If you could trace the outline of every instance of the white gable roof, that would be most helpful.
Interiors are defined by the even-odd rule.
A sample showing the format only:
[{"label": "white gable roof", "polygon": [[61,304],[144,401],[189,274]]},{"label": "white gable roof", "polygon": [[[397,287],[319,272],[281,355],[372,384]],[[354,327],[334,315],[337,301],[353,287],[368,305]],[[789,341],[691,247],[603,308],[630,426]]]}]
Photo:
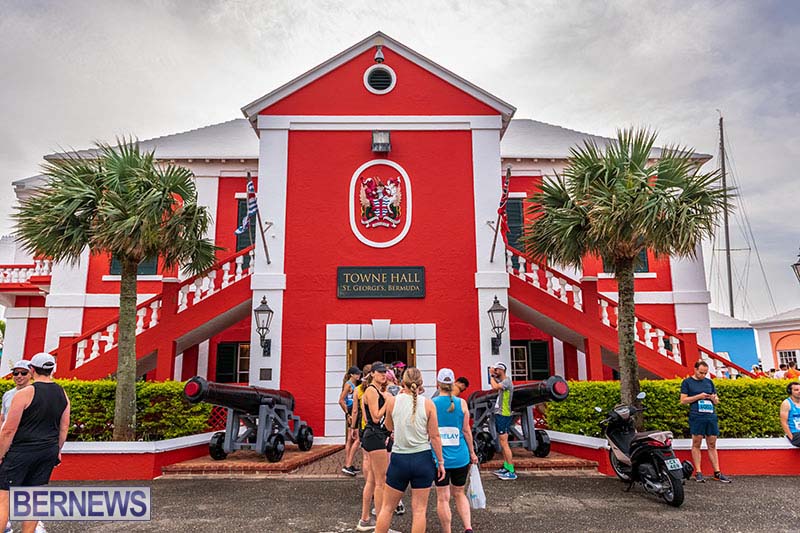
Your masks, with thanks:
[{"label": "white gable roof", "polygon": [[709,310],[710,327],[713,329],[751,329],[750,325],[747,321],[734,318],[728,315],[717,312],[713,310]]},{"label": "white gable roof", "polygon": [[304,87],[361,54],[367,50],[378,45],[386,45],[394,52],[414,63],[436,76],[451,84],[501,113],[504,130],[514,114],[516,108],[464,79],[388,36],[379,31],[328,60],[262,97],[244,106],[240,111],[254,124],[260,111]]},{"label": "white gable roof", "polygon": [[786,311],[785,311],[769,317],[757,320],[751,321],[751,325],[756,326],[785,325],[795,324],[800,325],[800,308],[796,308]]}]

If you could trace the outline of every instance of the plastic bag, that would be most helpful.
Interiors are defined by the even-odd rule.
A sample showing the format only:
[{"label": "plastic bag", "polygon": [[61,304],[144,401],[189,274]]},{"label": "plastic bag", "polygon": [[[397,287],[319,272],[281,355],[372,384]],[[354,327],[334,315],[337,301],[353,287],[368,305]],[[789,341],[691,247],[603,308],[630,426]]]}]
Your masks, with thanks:
[{"label": "plastic bag", "polygon": [[480,475],[478,464],[472,464],[470,468],[468,495],[471,506],[474,509],[486,509],[486,499]]}]

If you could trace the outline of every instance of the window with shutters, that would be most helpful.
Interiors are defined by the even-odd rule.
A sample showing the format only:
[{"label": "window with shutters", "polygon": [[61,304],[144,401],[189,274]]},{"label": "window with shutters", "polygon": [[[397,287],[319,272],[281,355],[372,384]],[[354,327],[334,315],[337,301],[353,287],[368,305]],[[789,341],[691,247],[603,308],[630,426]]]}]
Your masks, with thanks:
[{"label": "window with shutters", "polygon": [[[241,234],[236,234],[236,252],[240,251],[254,244],[255,242],[255,233],[257,230],[257,220],[254,216],[250,221],[247,231]],[[247,213],[247,199],[237,199],[237,211],[236,228],[238,228]],[[243,265],[243,269],[247,269],[249,267],[250,257],[245,255]]]},{"label": "window with shutters", "polygon": [[512,380],[528,381],[533,380],[543,380],[548,378],[551,374],[549,352],[549,345],[547,341],[542,341],[535,340],[531,341],[512,341],[511,352],[511,370]]},{"label": "window with shutters", "polygon": [[521,238],[523,233],[524,213],[523,204],[524,198],[508,198],[506,207],[507,217],[508,231],[506,235],[509,246],[518,250],[522,250]]},{"label": "window with shutters", "polygon": [[[157,273],[158,262],[157,258],[150,258],[142,261],[139,265],[137,271],[137,276],[150,275],[156,275]],[[112,275],[121,275],[121,264],[118,259],[112,256],[109,273]]]},{"label": "window with shutters", "polygon": [[216,364],[216,377],[215,381],[222,383],[249,383],[250,351],[250,342],[243,343],[221,343],[217,345]]}]

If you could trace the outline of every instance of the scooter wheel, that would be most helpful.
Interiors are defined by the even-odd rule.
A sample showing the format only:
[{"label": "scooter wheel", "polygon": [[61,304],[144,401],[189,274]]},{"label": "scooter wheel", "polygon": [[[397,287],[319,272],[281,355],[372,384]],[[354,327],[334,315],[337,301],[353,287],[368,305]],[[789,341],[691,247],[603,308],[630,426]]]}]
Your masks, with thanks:
[{"label": "scooter wheel", "polygon": [[682,480],[676,480],[669,471],[665,463],[659,461],[658,467],[658,471],[663,490],[661,494],[662,499],[669,505],[675,507],[680,507],[684,500],[684,488]]},{"label": "scooter wheel", "polygon": [[625,482],[631,481],[631,477],[632,471],[630,466],[626,465],[619,460],[614,453],[613,450],[609,450],[609,457],[611,466],[618,478]]}]

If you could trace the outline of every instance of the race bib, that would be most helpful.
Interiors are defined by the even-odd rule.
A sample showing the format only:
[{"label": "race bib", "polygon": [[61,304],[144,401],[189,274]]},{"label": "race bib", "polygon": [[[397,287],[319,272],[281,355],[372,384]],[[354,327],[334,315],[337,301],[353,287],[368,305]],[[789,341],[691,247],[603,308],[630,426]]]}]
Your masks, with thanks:
[{"label": "race bib", "polygon": [[439,427],[439,431],[441,438],[443,446],[459,446],[460,442],[460,429],[456,427]]},{"label": "race bib", "polygon": [[794,429],[793,433],[796,432],[800,432],[800,417],[794,417],[793,420]]},{"label": "race bib", "polygon": [[714,413],[714,407],[713,403],[709,400],[698,400],[698,413]]}]

